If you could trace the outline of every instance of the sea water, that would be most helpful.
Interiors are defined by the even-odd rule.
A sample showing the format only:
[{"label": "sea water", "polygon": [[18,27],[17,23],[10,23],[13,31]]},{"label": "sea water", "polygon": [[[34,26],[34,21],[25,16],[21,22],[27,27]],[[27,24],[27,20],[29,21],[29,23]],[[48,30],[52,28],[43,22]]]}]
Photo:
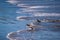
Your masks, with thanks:
[{"label": "sea water", "polygon": [[[30,23],[26,21],[23,21],[21,22],[21,21],[13,21],[17,16],[31,16],[31,15],[28,15],[27,14],[26,15],[24,14],[24,15],[21,14],[18,14],[16,13],[16,9],[18,11],[18,9],[21,9],[22,7],[19,8],[19,7],[16,6],[16,4],[14,4],[15,1],[13,2],[13,4],[10,2],[10,3],[8,3],[8,0],[0,0],[0,40],[10,40],[7,38],[7,36],[10,32],[16,32],[17,33],[16,31],[18,31],[18,30],[25,30],[26,29],[26,25],[27,23]],[[41,31],[36,31],[36,32],[32,33],[34,36],[33,36],[33,39],[30,39],[33,40],[34,39],[35,40],[37,39],[37,40],[40,40],[41,39],[41,40],[60,40],[60,30],[59,30],[60,28],[54,29],[52,30],[51,31],[48,29],[48,31],[45,31],[45,29]],[[41,1],[39,0],[37,1],[35,0],[36,1],[36,3],[33,3],[29,0],[29,2],[26,3],[26,2],[24,2],[25,4],[30,4],[31,5],[32,4],[32,5],[40,5],[40,6],[43,5],[43,6],[49,5],[49,6],[57,6],[57,7],[51,7],[46,9],[46,8],[43,8],[43,10],[45,10],[45,11],[38,11],[42,13],[56,13],[57,14],[57,13],[60,14],[60,1],[59,0],[50,0],[48,1],[48,0],[47,1],[42,0]],[[26,37],[26,35],[30,38],[31,38],[31,34],[30,35],[27,35],[29,32],[26,34],[25,32],[24,33],[22,32],[23,34],[25,34],[25,36],[24,35],[22,35],[22,38],[24,39],[24,37]],[[52,19],[60,19],[60,16],[54,16],[54,17],[50,17],[50,19],[52,18]],[[51,25],[50,23],[49,24],[47,24],[47,28],[49,26],[51,27],[50,25]],[[11,23],[11,21],[13,21],[14,23]],[[55,23],[60,25],[60,23]],[[18,36],[20,37],[19,35],[21,35],[20,34],[17,36],[18,37]],[[41,10],[41,9],[38,9],[38,10]],[[30,13],[33,13],[33,12],[30,12]],[[1,16],[3,19],[1,19]],[[45,23],[44,23],[44,26],[45,26]],[[6,18],[7,20],[4,19]],[[12,18],[12,20],[10,18]],[[14,23],[16,23],[15,25]],[[35,4],[38,3],[38,4]],[[21,13],[21,10],[20,10]],[[20,31],[18,32],[19,33]],[[41,3],[39,4],[39,3]],[[41,18],[41,19],[43,19]],[[38,37],[38,36],[40,36]],[[45,39],[45,38],[47,38]],[[22,0],[21,0],[22,1]],[[28,0],[27,0],[28,1]],[[38,1],[39,1],[39,2]],[[18,2],[19,3],[19,2]],[[24,9],[24,8],[23,8]],[[29,12],[28,12],[29,13]],[[35,12],[34,13],[35,13]],[[7,18],[6,17],[7,17]],[[44,18],[44,17],[43,17]],[[50,25],[49,25],[50,24]],[[52,24],[53,25],[53,24]],[[17,34],[16,34],[17,35]],[[38,39],[37,38],[38,38]],[[51,39],[50,39],[51,38]]]}]

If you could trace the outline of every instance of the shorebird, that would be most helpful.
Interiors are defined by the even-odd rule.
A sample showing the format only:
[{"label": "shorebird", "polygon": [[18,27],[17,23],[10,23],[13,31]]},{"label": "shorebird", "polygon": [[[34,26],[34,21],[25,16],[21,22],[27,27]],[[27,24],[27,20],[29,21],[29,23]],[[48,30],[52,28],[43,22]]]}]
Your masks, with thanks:
[{"label": "shorebird", "polygon": [[27,24],[28,27],[31,28],[32,31],[36,29],[38,27],[32,24]]}]

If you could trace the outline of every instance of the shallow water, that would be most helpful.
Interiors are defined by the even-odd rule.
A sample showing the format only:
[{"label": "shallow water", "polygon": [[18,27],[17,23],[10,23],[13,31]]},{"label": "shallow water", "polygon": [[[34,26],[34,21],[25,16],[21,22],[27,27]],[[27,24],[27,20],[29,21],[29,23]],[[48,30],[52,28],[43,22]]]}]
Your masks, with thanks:
[{"label": "shallow water", "polygon": [[52,28],[53,27],[47,28],[48,27],[44,28],[46,27],[42,28],[37,28],[35,31],[23,30],[15,32],[9,33],[7,37],[8,38],[11,40],[11,39],[14,40],[41,40],[39,39],[44,40],[60,40],[60,28],[54,28],[56,27]]},{"label": "shallow water", "polygon": [[[22,12],[22,11],[24,11],[24,9],[26,9],[26,8],[23,7],[20,7],[20,6],[18,7],[16,6],[17,4],[21,4],[19,2],[17,4],[15,4],[14,3],[12,4],[12,3],[6,2],[7,0],[0,0],[0,40],[10,40],[6,37],[10,32],[15,32],[19,30],[25,30],[25,29],[28,29],[26,28],[26,24],[32,22],[27,20],[27,21],[18,21],[16,19],[17,16],[29,16],[29,17],[32,16],[33,17],[33,15],[32,14],[26,14],[26,13],[38,13],[39,12],[39,13],[48,13],[48,14],[51,14],[51,13],[56,13],[54,14],[55,15],[55,14],[60,14],[60,0],[47,0],[47,1],[44,1],[44,0],[39,0],[37,1],[36,0],[31,2],[30,0],[27,0],[25,2],[21,0],[22,2],[21,3],[23,3],[23,4],[28,4],[30,6],[30,5],[35,5],[35,6],[52,6],[48,8],[37,8],[37,9],[33,9],[33,10],[37,10],[37,11],[34,11],[34,12]],[[23,39],[22,40],[24,40],[25,39],[25,36],[27,38],[28,37],[28,39],[25,40],[40,40],[41,39],[41,40],[60,40],[60,28],[59,28],[60,26],[58,28],[56,27],[56,28],[54,28],[55,26],[60,25],[60,23],[42,23],[40,24],[41,27],[43,25],[44,27],[46,27],[45,29],[42,28],[42,29],[36,29],[37,31],[34,32],[34,33],[32,33],[33,36],[32,36],[32,38],[31,38],[31,34],[29,32],[26,32],[26,33],[24,32],[24,33],[22,32],[22,35],[21,36]],[[33,20],[33,19],[36,20],[36,19],[44,19],[44,18],[47,18],[47,19],[60,19],[60,16],[52,16],[52,17],[51,16],[48,17],[48,16],[44,16],[44,17],[32,18],[31,20]],[[18,35],[18,36],[17,36],[17,34],[16,35],[18,38],[17,39],[19,40],[19,38],[20,36],[19,35],[21,34]],[[30,9],[27,9],[27,10],[30,10]],[[18,13],[16,13],[18,11]],[[21,14],[19,12],[21,12]],[[39,32],[38,30],[40,30]],[[23,34],[25,34],[24,36]],[[54,7],[54,6],[56,6]],[[38,10],[40,10],[38,11]],[[51,28],[51,27],[53,27]],[[47,29],[45,30],[45,29]],[[27,2],[28,1],[28,2]],[[42,10],[42,11],[41,11]],[[25,13],[25,14],[24,13]],[[47,28],[48,27],[48,28]],[[43,29],[43,30],[42,30]],[[20,32],[20,31],[19,31]],[[19,37],[18,37],[19,36]],[[30,39],[31,38],[31,39]],[[33,39],[32,39],[33,38]]]}]

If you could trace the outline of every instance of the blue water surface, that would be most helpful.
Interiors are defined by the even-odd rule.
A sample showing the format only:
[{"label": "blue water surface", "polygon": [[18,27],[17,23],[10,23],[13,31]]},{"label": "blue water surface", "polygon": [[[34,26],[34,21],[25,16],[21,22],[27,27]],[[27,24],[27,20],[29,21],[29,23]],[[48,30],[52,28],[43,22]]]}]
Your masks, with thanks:
[{"label": "blue water surface", "polygon": [[[17,16],[31,16],[26,14],[24,14],[22,15],[22,14],[18,14],[16,13],[16,10],[18,10],[20,8],[15,5],[13,5],[6,2],[5,2],[6,0],[0,0],[0,40],[9,40],[6,37],[8,33],[10,33],[10,32],[15,32],[15,31],[22,30],[26,29],[26,24],[29,23],[29,21],[18,21],[16,19]],[[56,8],[42,9],[46,11],[41,11],[41,13],[60,13],[60,1],[59,0],[55,0],[55,2],[52,1],[52,3],[48,1],[46,2],[46,1],[37,2],[37,3],[40,3],[40,4],[38,4],[39,5],[41,4],[41,5],[55,5],[55,6],[59,6],[59,7],[56,7]],[[59,17],[50,17],[55,19],[60,19],[60,16]],[[57,34],[59,34],[60,32],[59,30]],[[33,3],[30,3],[30,6],[31,4],[33,5]],[[47,4],[43,4],[43,3],[47,3]],[[26,5],[28,2],[26,2]],[[54,34],[55,32],[52,32]],[[57,37],[60,37],[60,36],[57,36]],[[57,40],[57,39],[54,39],[54,40]],[[31,2],[30,0],[29,2]],[[60,23],[58,23],[60,25]],[[60,40],[60,38],[58,40]],[[34,5],[35,5],[35,2]],[[49,24],[46,24],[49,25]],[[35,1],[36,1],[36,0]],[[39,1],[39,0],[38,1]],[[36,4],[37,5],[37,4]],[[49,32],[48,32],[49,33]],[[46,36],[46,35],[45,35]],[[40,39],[39,39],[40,40]]]}]

